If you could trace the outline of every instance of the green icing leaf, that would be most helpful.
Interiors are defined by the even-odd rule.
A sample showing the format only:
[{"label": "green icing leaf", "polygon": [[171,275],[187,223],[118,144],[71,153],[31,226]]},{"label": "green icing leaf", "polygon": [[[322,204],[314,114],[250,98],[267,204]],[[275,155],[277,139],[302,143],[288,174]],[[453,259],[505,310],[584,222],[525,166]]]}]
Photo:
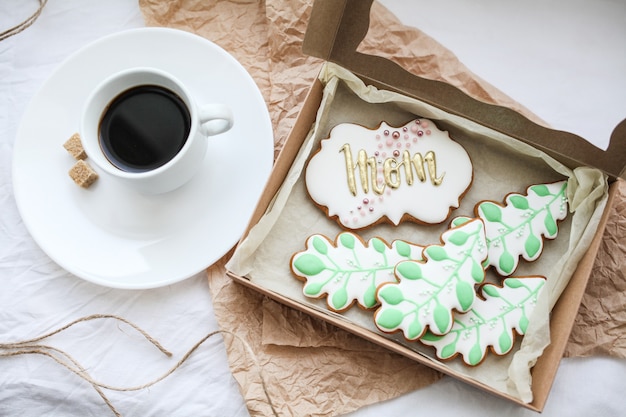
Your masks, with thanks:
[{"label": "green icing leaf", "polygon": [[400,263],[396,266],[397,270],[402,276],[403,278],[411,280],[417,280],[422,278],[422,273],[420,265],[416,262],[410,261],[406,261]]},{"label": "green icing leaf", "polygon": [[526,210],[529,208],[529,204],[527,198],[523,196],[519,195],[512,195],[509,199],[509,200],[514,207],[521,210]]},{"label": "green icing leaf", "polygon": [[440,333],[446,333],[450,324],[451,318],[451,313],[449,308],[447,308],[440,304],[437,304],[435,307],[433,315],[434,315],[434,320],[437,327]]},{"label": "green icing leaf", "polygon": [[397,241],[395,247],[396,245],[396,250],[399,255],[405,257],[410,257],[411,253],[411,249],[410,245],[403,241]]},{"label": "green icing leaf", "polygon": [[479,283],[483,281],[485,277],[485,273],[484,269],[482,265],[473,260],[472,261],[472,266],[471,275],[474,282]]},{"label": "green icing leaf", "polygon": [[407,335],[407,339],[412,340],[414,340],[418,338],[422,332],[423,331],[423,327],[418,320],[413,320],[415,321],[412,321],[408,328]]},{"label": "green icing leaf", "polygon": [[492,297],[499,297],[500,295],[496,287],[491,285],[485,285],[482,290],[483,290],[483,292]]},{"label": "green icing leaf", "polygon": [[385,253],[386,249],[387,251],[387,246],[384,244],[382,240],[377,238],[373,238],[371,241],[371,243],[375,250],[380,253]]},{"label": "green icing leaf", "polygon": [[474,301],[475,297],[475,292],[473,287],[466,282],[461,281],[456,284],[456,293],[459,303],[461,306],[462,311],[466,311],[470,308]]},{"label": "green icing leaf", "polygon": [[430,246],[425,249],[425,251],[426,255],[431,259],[435,261],[440,261],[448,259],[448,254],[446,250],[442,247],[440,246]]},{"label": "green icing leaf", "polygon": [[448,240],[456,245],[461,245],[465,244],[470,235],[469,234],[462,231],[456,231],[458,232],[454,232],[451,236],[449,236]]},{"label": "green icing leaf", "polygon": [[366,308],[370,308],[374,307],[377,303],[376,294],[376,287],[374,286],[370,286],[366,291],[363,296],[364,305]]},{"label": "green icing leaf", "polygon": [[472,218],[461,216],[452,220],[451,225],[451,227],[458,227],[463,225],[467,223],[472,220]]},{"label": "green icing leaf", "polygon": [[326,241],[322,238],[318,236],[315,236],[312,241],[312,244],[315,250],[319,253],[325,256],[328,252],[328,247]]},{"label": "green icing leaf", "polygon": [[380,314],[376,316],[376,322],[380,327],[391,330],[397,328],[401,323],[404,317],[403,313],[399,310],[391,308],[388,308],[383,310]]},{"label": "green icing leaf", "polygon": [[550,191],[548,187],[543,184],[539,184],[541,185],[534,185],[529,188],[539,196],[543,197],[548,196],[550,195]]},{"label": "green icing leaf", "polygon": [[479,343],[477,342],[471,349],[469,353],[469,364],[474,366],[480,363],[482,360],[484,356],[484,351],[481,347]]},{"label": "green icing leaf", "polygon": [[479,206],[483,213],[485,219],[491,222],[501,222],[502,215],[500,207],[494,204],[489,202],[485,202]]},{"label": "green icing leaf", "polygon": [[342,233],[340,236],[340,241],[342,245],[346,248],[350,249],[354,249],[356,240],[355,238],[352,234],[348,233]]},{"label": "green icing leaf", "polygon": [[507,275],[512,273],[515,267],[515,260],[513,256],[507,251],[504,251],[500,257],[499,264],[500,269]]},{"label": "green icing leaf", "polygon": [[421,341],[425,341],[434,342],[441,340],[444,336],[439,335],[435,335],[435,334],[428,330],[424,333],[424,334],[420,339]]},{"label": "green icing leaf", "polygon": [[527,254],[530,258],[532,258],[540,251],[541,247],[541,242],[534,234],[530,234],[526,240],[525,245],[525,250]]},{"label": "green icing leaf", "polygon": [[544,220],[544,224],[549,236],[554,236],[557,232],[558,230],[557,225],[550,211],[546,211],[546,216]]},{"label": "green icing leaf", "polygon": [[383,300],[389,304],[394,305],[398,304],[404,300],[404,296],[401,290],[395,285],[385,285],[379,290],[378,296]]},{"label": "green icing leaf", "polygon": [[501,353],[505,353],[509,351],[512,347],[512,343],[513,343],[510,333],[509,329],[504,329],[506,330],[503,330],[499,337],[498,342],[500,350]]},{"label": "green icing leaf", "polygon": [[294,263],[294,268],[303,274],[313,276],[318,274],[326,269],[326,265],[315,255],[305,253],[301,256],[296,259]]},{"label": "green icing leaf", "polygon": [[345,288],[341,288],[335,292],[332,297],[331,300],[333,307],[338,310],[345,308],[347,303],[348,303],[348,296],[347,291]]},{"label": "green icing leaf", "polygon": [[529,321],[525,314],[523,315],[520,320],[519,323],[519,327],[522,332],[523,333],[525,334],[527,330],[529,323]]},{"label": "green icing leaf", "polygon": [[519,288],[523,286],[524,285],[522,281],[522,280],[515,278],[510,278],[506,280],[505,279],[504,285],[510,288]]},{"label": "green icing leaf", "polygon": [[306,295],[315,297],[319,296],[322,290],[324,283],[307,283],[304,288],[304,292]]},{"label": "green icing leaf", "polygon": [[447,345],[441,350],[440,355],[442,359],[447,359],[455,355],[456,351],[456,342],[454,342]]}]

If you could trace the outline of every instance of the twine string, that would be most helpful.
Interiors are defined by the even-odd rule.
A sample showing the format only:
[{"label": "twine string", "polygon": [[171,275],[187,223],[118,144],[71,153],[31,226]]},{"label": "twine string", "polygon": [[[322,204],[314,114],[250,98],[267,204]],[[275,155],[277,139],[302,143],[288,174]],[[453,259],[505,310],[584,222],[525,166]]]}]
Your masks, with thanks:
[{"label": "twine string", "polygon": [[39,7],[32,15],[22,22],[15,26],[0,33],[0,41],[4,40],[19,33],[23,31],[34,23],[40,15],[48,0],[39,0]]},{"label": "twine string", "polygon": [[119,387],[95,380],[78,361],[66,352],[53,346],[36,343],[62,332],[77,324],[99,319],[113,319],[126,324],[139,333],[166,356],[171,357],[172,353],[167,350],[155,339],[137,325],[119,316],[98,314],[83,317],[75,320],[65,325],[38,337],[26,340],[8,343],[0,343],[0,357],[6,357],[37,354],[50,358],[76,375],[91,385],[116,417],[123,417],[102,390],[125,392],[142,390],[158,383],[176,371],[205,341],[218,334],[229,335],[238,340],[243,346],[255,365],[258,369],[262,387],[274,416],[278,417],[267,388],[266,382],[255,354],[247,342],[237,334],[229,331],[219,330],[211,332],[194,344],[181,358],[178,362],[162,375],[144,384],[128,387]]}]

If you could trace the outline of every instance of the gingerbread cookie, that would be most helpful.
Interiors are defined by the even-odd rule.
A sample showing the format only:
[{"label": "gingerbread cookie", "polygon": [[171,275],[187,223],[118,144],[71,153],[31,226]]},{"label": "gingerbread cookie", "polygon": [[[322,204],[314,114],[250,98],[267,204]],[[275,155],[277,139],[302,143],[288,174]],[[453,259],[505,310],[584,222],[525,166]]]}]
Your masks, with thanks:
[{"label": "gingerbread cookie", "polygon": [[468,154],[462,146],[450,138],[447,132],[439,130],[433,122],[426,119],[418,119],[399,127],[392,127],[384,122],[376,129],[369,129],[359,125],[345,123],[335,126],[327,139],[322,139],[320,150],[313,155],[307,166],[305,176],[306,188],[312,200],[343,227],[349,229],[361,229],[385,221],[396,225],[405,220],[429,224],[441,223],[447,219],[452,209],[457,208],[473,179],[473,167]]},{"label": "gingerbread cookie", "polygon": [[460,354],[467,365],[475,366],[481,363],[486,356],[488,348],[496,355],[504,355],[512,350],[515,338],[515,334],[524,335],[528,326],[529,319],[545,282],[545,277],[537,277],[510,278],[504,279],[502,287],[491,284],[485,284],[481,289],[482,298],[477,298],[471,309],[464,314],[456,314],[451,330],[444,335],[437,335],[429,331],[424,334],[420,340],[423,344],[435,347],[437,358],[444,360],[451,359]]},{"label": "gingerbread cookie", "polygon": [[543,238],[555,239],[558,232],[557,222],[566,218],[568,209],[566,193],[567,181],[560,181],[554,183],[533,185],[527,188],[527,195],[515,194],[510,194],[506,196],[504,205],[489,201],[483,201],[475,207],[476,216],[482,219],[485,224],[486,237],[489,250],[488,264],[494,267],[501,276],[510,276],[518,266],[520,256],[527,261],[534,261],[540,256],[543,250]]},{"label": "gingerbread cookie", "polygon": [[357,236],[349,232],[345,232],[338,235],[334,243],[324,235],[316,234],[308,238],[306,244],[307,249],[292,256],[290,264],[294,275],[305,282],[303,292],[306,297],[320,298],[326,295],[328,308],[336,312],[345,311],[356,302],[361,308],[370,309],[377,305],[375,294],[377,286],[385,282],[395,281],[394,266],[401,261],[420,259],[423,247],[398,240],[389,245],[381,238],[372,238],[366,243]]},{"label": "gingerbread cookie", "polygon": [[472,306],[476,297],[474,285],[483,282],[485,278],[485,272],[482,265],[487,256],[487,250],[482,220],[475,219],[443,232],[441,239],[444,244],[427,246],[423,253],[424,261],[401,261],[396,267],[395,272],[399,282],[382,284],[377,291],[377,298],[381,304],[374,314],[374,322],[381,331],[388,333],[402,331],[407,340],[418,340],[428,328],[434,334],[443,335],[450,331],[453,325],[454,311],[467,312]]}]

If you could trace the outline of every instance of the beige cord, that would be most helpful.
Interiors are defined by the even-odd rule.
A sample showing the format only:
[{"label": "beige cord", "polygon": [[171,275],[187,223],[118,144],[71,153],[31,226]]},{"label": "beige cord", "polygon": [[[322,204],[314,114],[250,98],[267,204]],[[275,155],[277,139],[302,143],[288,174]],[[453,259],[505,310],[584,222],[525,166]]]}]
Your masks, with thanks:
[{"label": "beige cord", "polygon": [[29,17],[25,20],[19,24],[11,28],[0,33],[0,41],[4,40],[23,31],[34,23],[41,13],[46,4],[48,0],[39,0],[39,6],[37,10]]},{"label": "beige cord", "polygon": [[42,355],[50,358],[87,382],[93,387],[116,417],[122,417],[120,413],[113,405],[101,389],[124,392],[140,390],[151,386],[161,381],[178,369],[189,357],[193,352],[207,340],[217,334],[228,334],[241,342],[259,370],[262,386],[273,414],[279,417],[273,405],[256,356],[247,342],[237,334],[227,331],[213,331],[201,339],[169,370],[161,376],[147,383],[132,387],[118,387],[99,382],[91,377],[84,368],[69,354],[52,346],[36,343],[42,340],[59,333],[79,323],[100,319],[111,319],[123,322],[138,332],[165,355],[171,357],[172,353],[165,349],[161,344],[142,329],[133,323],[119,316],[98,314],[83,317],[73,321],[57,329],[38,337],[32,339],[9,343],[0,343],[0,357],[5,357],[34,354]]}]

